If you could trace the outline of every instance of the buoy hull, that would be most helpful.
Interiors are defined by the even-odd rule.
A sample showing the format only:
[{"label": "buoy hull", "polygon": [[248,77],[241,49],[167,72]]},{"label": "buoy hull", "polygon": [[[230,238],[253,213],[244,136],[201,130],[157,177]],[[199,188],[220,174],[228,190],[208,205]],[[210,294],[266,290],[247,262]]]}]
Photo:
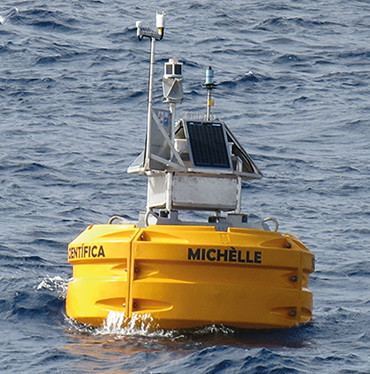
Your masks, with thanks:
[{"label": "buoy hull", "polygon": [[308,289],[309,274],[314,270],[314,256],[296,237],[275,232],[230,227],[226,232],[217,230],[211,226],[155,225],[139,229],[134,225],[95,225],[89,227],[69,245],[68,260],[73,266],[73,280],[69,283],[66,304],[67,315],[80,322],[99,327],[111,311],[124,313],[126,318],[150,314],[158,327],[166,329],[190,328],[214,324],[242,328],[282,328],[308,322],[312,319],[312,294]]}]

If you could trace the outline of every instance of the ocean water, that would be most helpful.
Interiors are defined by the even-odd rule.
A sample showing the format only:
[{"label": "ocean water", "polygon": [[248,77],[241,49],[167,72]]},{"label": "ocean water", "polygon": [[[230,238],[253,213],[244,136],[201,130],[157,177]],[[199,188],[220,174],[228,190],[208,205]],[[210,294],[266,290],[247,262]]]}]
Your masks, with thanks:
[{"label": "ocean water", "polygon": [[[3,0],[0,5],[0,258],[0,373],[7,373],[306,373],[370,373],[370,262],[369,258],[370,210],[369,182],[370,136],[370,4],[366,1],[213,0],[177,2],[85,0]],[[99,329],[83,328],[65,316],[66,286],[73,272],[67,261],[67,246],[87,225],[105,222],[116,213],[133,221],[145,207],[146,181],[144,177],[126,174],[126,168],[143,149],[145,133],[149,50],[149,40],[137,41],[135,24],[138,19],[149,26],[155,23],[155,11],[167,11],[165,38],[156,44],[155,101],[161,103],[163,62],[174,56],[184,63],[184,102],[177,108],[180,114],[205,111],[205,93],[201,88],[207,66],[213,66],[218,87],[214,92],[215,105],[213,113],[226,122],[264,174],[265,178],[243,185],[243,210],[255,218],[277,217],[282,232],[295,233],[316,254],[316,272],[311,276],[310,287],[314,294],[314,319],[309,325],[278,331],[251,332],[215,326],[189,331],[151,331],[146,321],[120,330],[112,320]]]}]

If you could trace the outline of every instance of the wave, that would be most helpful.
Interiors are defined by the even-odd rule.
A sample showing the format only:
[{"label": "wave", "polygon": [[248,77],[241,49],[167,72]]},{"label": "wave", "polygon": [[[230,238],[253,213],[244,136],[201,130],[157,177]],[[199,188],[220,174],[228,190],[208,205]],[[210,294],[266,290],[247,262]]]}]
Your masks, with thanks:
[{"label": "wave", "polygon": [[254,28],[255,30],[272,31],[277,32],[288,31],[288,30],[297,32],[297,28],[306,29],[310,29],[312,32],[312,29],[329,27],[331,30],[334,26],[338,27],[342,24],[330,21],[322,21],[314,20],[306,18],[298,17],[292,17],[278,16],[276,17],[270,17],[257,24]]},{"label": "wave", "polygon": [[31,26],[35,28],[41,28],[47,30],[54,31],[69,32],[78,30],[79,22],[72,15],[72,17],[60,11],[54,11],[45,9],[37,8],[28,9],[17,12],[18,16],[16,20],[15,18],[13,23],[22,25]]},{"label": "wave", "polygon": [[234,88],[240,85],[251,83],[258,83],[270,81],[274,78],[264,75],[255,73],[251,71],[249,71],[240,77],[238,77],[232,80],[228,80],[219,82],[218,85],[220,87],[230,88]]},{"label": "wave", "polygon": [[36,255],[26,256],[16,256],[0,254],[0,264],[9,266],[11,264],[17,264],[15,265],[20,266],[25,264],[29,265],[28,266],[33,264],[38,266],[41,264],[46,264],[46,261],[42,258]]},{"label": "wave", "polygon": [[160,365],[155,368],[156,372],[169,373],[171,372],[182,373],[192,372],[197,373],[212,373],[225,372],[240,373],[244,372],[257,373],[301,373],[299,367],[291,358],[289,354],[284,353],[284,351],[276,351],[265,348],[254,348],[241,350],[235,347],[221,346],[211,346],[202,348],[182,358]]},{"label": "wave", "polygon": [[18,8],[14,7],[13,8],[2,11],[0,11],[0,24],[4,25],[7,22],[16,14],[20,13],[19,12]]},{"label": "wave", "polygon": [[295,54],[286,54],[276,58],[274,61],[275,64],[284,64],[289,63],[289,64],[301,62],[305,61],[305,59]]},{"label": "wave", "polygon": [[52,277],[46,277],[37,285],[36,290],[40,291],[41,290],[46,290],[50,291],[58,297],[58,299],[64,299],[66,298],[68,282],[70,280],[67,280],[59,276],[56,276]]},{"label": "wave", "polygon": [[[6,316],[9,321],[16,321],[25,323],[25,319],[37,319],[41,321],[52,320],[55,324],[57,320],[59,323],[64,321],[64,308],[67,285],[67,280],[57,276],[51,278],[49,277],[44,278],[37,286],[30,287],[30,284],[26,284],[20,289],[16,290],[14,294],[0,300],[0,315]],[[37,257],[31,261],[42,262]],[[18,288],[22,281],[18,278]]]},{"label": "wave", "polygon": [[21,291],[20,290],[14,298],[11,304],[11,315],[18,318],[28,318],[43,317],[48,319],[51,318],[54,320],[56,319],[60,321],[64,321],[64,308],[65,300],[54,296],[54,295],[46,293],[41,293],[36,296],[32,293]]}]

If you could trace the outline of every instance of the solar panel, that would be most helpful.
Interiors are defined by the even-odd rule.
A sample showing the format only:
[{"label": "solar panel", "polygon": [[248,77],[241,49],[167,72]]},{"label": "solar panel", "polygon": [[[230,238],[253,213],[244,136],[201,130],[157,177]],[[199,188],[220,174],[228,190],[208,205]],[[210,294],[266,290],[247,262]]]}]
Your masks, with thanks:
[{"label": "solar panel", "polygon": [[192,160],[195,167],[222,168],[231,168],[230,160],[225,132],[222,123],[192,122],[188,121],[186,124]]}]

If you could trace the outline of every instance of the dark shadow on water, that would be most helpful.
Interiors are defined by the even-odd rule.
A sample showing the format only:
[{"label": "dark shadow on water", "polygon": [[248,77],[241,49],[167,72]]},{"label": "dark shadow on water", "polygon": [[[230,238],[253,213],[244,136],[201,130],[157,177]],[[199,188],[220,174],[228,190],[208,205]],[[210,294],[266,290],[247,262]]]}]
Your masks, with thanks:
[{"label": "dark shadow on water", "polygon": [[183,335],[192,341],[204,344],[252,347],[260,347],[277,348],[281,347],[298,348],[303,348],[311,345],[309,333],[312,328],[312,324],[311,324],[289,328],[279,329],[253,330],[240,329],[221,327],[216,328],[213,332],[214,327],[209,327],[199,330],[189,331]]}]

